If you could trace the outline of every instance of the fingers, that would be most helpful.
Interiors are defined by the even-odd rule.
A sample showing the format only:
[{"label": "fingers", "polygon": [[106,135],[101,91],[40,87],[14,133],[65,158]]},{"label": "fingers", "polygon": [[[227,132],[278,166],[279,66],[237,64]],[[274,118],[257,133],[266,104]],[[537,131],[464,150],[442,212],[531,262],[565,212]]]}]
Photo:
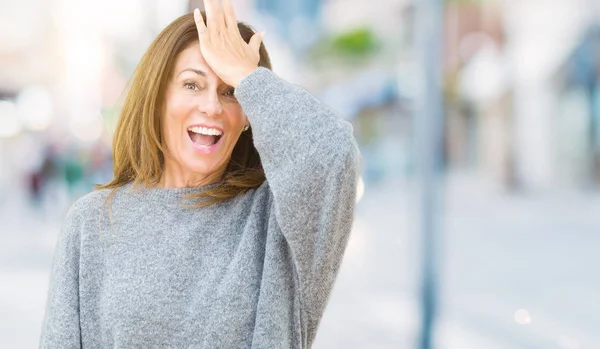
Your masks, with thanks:
[{"label": "fingers", "polygon": [[[243,42],[239,29],[234,9],[231,0],[222,0],[223,8],[219,5],[218,0],[204,0],[206,15],[206,25],[198,9],[194,10],[194,16],[200,39],[211,40],[214,44],[218,40],[220,35],[226,35],[232,38],[238,38]],[[254,34],[249,43],[254,52],[258,52],[265,32],[259,32]]]},{"label": "fingers", "polygon": [[198,33],[199,39],[200,40],[202,41],[209,38],[207,28],[204,22],[204,20],[198,8],[197,10],[197,7],[194,11],[194,18],[196,25]]},{"label": "fingers", "polygon": [[206,8],[207,26],[209,29],[209,34],[211,38],[216,40],[221,33],[225,31],[225,24],[223,12],[220,5],[214,0],[204,0],[205,10]]},{"label": "fingers", "polygon": [[228,32],[232,35],[237,37],[241,37],[238,27],[234,9],[231,3],[231,0],[223,0],[223,11],[225,18],[225,23],[227,27]]},{"label": "fingers", "polygon": [[265,32],[263,31],[256,33],[252,36],[250,40],[249,45],[252,49],[255,52],[259,52],[259,51]]}]

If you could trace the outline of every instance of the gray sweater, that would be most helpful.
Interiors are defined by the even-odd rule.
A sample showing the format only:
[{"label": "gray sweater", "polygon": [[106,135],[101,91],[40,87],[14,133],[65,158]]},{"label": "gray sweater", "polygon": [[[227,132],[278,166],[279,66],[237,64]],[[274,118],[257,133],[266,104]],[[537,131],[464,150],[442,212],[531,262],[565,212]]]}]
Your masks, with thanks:
[{"label": "gray sweater", "polygon": [[215,205],[200,209],[181,208],[185,194],[204,190],[217,184],[194,188],[131,190],[131,184],[119,188],[112,202],[112,226],[104,205],[109,190],[95,191],[77,200],[69,210],[58,240],[53,262],[47,305],[39,348],[309,348],[313,341],[343,256],[353,221],[356,185],[361,157],[352,134],[352,127],[305,90],[283,80],[268,69],[260,68],[243,80],[234,93],[251,123],[255,145],[261,157],[267,181],[258,188]]}]

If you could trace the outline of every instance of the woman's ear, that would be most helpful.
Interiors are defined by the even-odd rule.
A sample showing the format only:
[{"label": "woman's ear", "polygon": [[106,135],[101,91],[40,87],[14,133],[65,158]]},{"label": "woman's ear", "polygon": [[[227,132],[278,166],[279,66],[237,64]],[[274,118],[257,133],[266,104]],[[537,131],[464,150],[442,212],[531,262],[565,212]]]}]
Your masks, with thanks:
[{"label": "woman's ear", "polygon": [[245,124],[244,129],[245,130],[247,130],[249,128],[250,124],[246,114],[244,114],[244,120],[245,118],[244,126]]}]

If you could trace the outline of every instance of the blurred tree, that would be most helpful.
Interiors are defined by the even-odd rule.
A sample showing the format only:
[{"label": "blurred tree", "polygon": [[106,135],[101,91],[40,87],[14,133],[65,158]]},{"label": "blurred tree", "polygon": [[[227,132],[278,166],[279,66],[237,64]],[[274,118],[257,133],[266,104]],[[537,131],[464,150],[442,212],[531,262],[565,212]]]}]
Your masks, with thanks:
[{"label": "blurred tree", "polygon": [[347,60],[354,65],[358,59],[360,61],[365,61],[377,54],[382,46],[376,37],[371,28],[362,26],[332,35],[324,35],[309,51],[309,59],[314,62],[331,59],[336,61],[343,60]]},{"label": "blurred tree", "polygon": [[333,37],[331,44],[333,50],[345,55],[357,55],[359,56],[368,54],[374,52],[376,48],[376,44],[374,36],[371,30],[365,27],[360,27],[340,34],[340,35]]}]

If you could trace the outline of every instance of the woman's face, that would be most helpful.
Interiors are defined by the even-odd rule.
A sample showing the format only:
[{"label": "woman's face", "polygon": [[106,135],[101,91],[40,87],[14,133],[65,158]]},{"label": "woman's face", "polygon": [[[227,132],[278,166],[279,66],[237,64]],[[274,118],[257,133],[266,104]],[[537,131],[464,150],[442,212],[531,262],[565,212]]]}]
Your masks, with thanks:
[{"label": "woman's face", "polygon": [[233,93],[233,87],[227,85],[212,71],[203,58],[197,44],[193,44],[178,55],[166,93],[165,110],[163,116],[162,130],[168,153],[165,157],[165,172],[180,178],[184,178],[187,183],[204,182],[209,178],[213,181],[218,180],[229,162],[232,152],[247,121],[245,116]]}]

